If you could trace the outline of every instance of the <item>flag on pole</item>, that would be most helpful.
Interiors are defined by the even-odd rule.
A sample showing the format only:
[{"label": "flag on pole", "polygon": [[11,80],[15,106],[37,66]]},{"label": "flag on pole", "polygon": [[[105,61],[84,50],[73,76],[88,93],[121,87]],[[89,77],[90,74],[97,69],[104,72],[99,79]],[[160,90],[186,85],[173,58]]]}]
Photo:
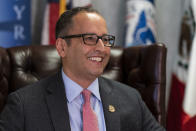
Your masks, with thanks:
[{"label": "flag on pole", "polygon": [[42,45],[55,44],[56,39],[55,36],[55,29],[56,23],[59,17],[66,9],[70,9],[74,7],[85,6],[91,6],[91,0],[48,0],[48,4],[46,6],[44,17],[44,19],[42,33],[41,43]]},{"label": "flag on pole", "polygon": [[[188,74],[188,78],[186,87],[185,92],[183,103],[183,110],[185,114],[185,116],[183,120],[183,124],[182,131],[196,131],[196,32],[194,29],[194,36],[193,40],[191,53],[189,67]],[[194,22],[196,22],[196,1],[194,0],[192,0],[192,6],[193,12]]]},{"label": "flag on pole", "polygon": [[60,5],[59,11],[59,15],[61,15],[66,9],[66,0],[60,0],[59,7]]},{"label": "flag on pole", "polygon": [[31,43],[31,30],[30,19],[31,15],[30,9],[31,11],[30,5],[31,1],[29,0],[13,0],[1,0],[0,3],[0,46],[6,48],[14,46],[26,45]]},{"label": "flag on pole", "polygon": [[196,87],[196,78],[195,76],[196,70],[195,66],[196,62],[194,59],[196,59],[196,39],[193,40],[193,36],[195,35],[195,22],[193,18],[193,12],[195,16],[196,14],[196,9],[194,9],[194,5],[196,6],[195,2],[192,3],[194,3],[193,8],[194,13],[193,11],[192,13],[191,2],[192,1],[186,0],[184,4],[184,14],[182,19],[181,32],[180,40],[178,49],[178,53],[175,64],[174,71],[172,75],[172,80],[168,107],[167,126],[167,131],[196,131]]},{"label": "flag on pole", "polygon": [[42,33],[41,44],[43,45],[54,44],[55,42],[55,26],[59,16],[59,0],[48,0],[48,3],[47,3],[44,15],[44,19]]},{"label": "flag on pole", "polygon": [[125,43],[124,47],[139,45],[152,44],[156,42],[156,36],[155,21],[154,19],[155,17],[154,0],[127,0],[126,3],[127,8],[126,23]]}]

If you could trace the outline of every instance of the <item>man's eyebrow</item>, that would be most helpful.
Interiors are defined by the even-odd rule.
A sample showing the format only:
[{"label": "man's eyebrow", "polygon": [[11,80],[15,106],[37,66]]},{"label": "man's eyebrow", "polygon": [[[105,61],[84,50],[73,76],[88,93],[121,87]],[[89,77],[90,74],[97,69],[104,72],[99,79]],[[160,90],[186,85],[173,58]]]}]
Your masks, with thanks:
[{"label": "man's eyebrow", "polygon": [[[100,36],[98,35],[95,33],[84,33],[84,35],[95,35]],[[106,35],[110,35],[106,33],[102,34],[101,36]]]}]

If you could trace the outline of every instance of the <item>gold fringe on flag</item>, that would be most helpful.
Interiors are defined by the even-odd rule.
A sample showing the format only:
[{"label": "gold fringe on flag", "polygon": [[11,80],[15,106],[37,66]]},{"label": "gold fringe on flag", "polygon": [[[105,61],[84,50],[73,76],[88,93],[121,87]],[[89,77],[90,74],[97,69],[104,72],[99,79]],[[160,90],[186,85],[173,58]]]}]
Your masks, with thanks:
[{"label": "gold fringe on flag", "polygon": [[66,0],[59,0],[59,16],[64,12],[66,11]]}]

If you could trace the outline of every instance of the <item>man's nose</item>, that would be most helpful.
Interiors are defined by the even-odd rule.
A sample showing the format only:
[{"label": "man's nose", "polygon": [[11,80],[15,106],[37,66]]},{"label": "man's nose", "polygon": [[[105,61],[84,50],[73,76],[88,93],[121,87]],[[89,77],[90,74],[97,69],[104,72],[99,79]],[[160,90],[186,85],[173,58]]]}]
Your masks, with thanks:
[{"label": "man's nose", "polygon": [[97,50],[104,51],[105,49],[104,43],[103,43],[102,39],[98,39],[98,41],[96,45]]}]

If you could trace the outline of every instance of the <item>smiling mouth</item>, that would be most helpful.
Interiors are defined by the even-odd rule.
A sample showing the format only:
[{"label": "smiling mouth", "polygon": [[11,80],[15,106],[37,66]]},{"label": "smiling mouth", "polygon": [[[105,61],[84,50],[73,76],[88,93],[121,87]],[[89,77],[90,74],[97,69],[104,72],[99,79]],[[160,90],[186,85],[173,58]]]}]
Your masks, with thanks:
[{"label": "smiling mouth", "polygon": [[102,62],[103,60],[103,58],[101,57],[90,57],[87,59],[93,61],[98,62]]}]

